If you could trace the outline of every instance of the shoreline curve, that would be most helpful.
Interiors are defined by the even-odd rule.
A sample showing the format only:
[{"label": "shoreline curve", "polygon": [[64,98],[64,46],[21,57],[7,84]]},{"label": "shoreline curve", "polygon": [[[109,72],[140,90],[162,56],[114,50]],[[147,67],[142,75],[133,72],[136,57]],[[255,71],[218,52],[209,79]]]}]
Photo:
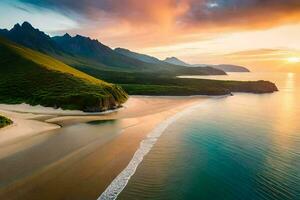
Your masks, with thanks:
[{"label": "shoreline curve", "polygon": [[143,160],[144,157],[148,154],[159,138],[166,130],[172,124],[185,115],[190,113],[196,108],[203,107],[203,101],[198,103],[190,106],[170,117],[160,123],[148,134],[146,138],[141,141],[139,147],[134,154],[128,165],[119,174],[98,198],[97,200],[112,200],[117,199],[118,195],[123,191],[130,179],[135,173],[138,167]]}]

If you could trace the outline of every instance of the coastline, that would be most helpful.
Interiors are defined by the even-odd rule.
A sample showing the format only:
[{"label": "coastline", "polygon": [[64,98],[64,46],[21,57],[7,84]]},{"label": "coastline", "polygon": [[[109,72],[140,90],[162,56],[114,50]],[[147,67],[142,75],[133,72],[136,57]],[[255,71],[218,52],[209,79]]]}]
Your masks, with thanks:
[{"label": "coastline", "polygon": [[183,109],[175,114],[170,116],[166,119],[162,121],[152,130],[148,134],[140,143],[139,147],[134,154],[128,165],[121,172],[111,183],[105,190],[98,198],[97,200],[105,200],[109,199],[112,200],[116,199],[119,195],[124,189],[128,183],[138,167],[143,160],[146,155],[150,152],[152,148],[160,137],[166,130],[169,126],[176,122],[179,119],[185,115],[191,112],[196,108],[197,108],[203,105],[199,103],[197,103]]},{"label": "coastline", "polygon": [[10,125],[6,127],[0,129],[0,147],[9,143],[15,142],[16,140],[20,140],[25,137],[28,137],[33,136],[42,132],[43,132],[55,129],[60,128],[60,126],[52,123],[47,123],[42,121],[36,120],[36,118],[45,117],[49,117],[46,115],[36,115],[28,113],[18,113],[10,111],[0,109],[0,114],[9,118],[14,122]]},{"label": "coastline", "polygon": [[85,112],[78,110],[62,110],[61,108],[55,109],[51,107],[46,107],[38,105],[34,106],[32,106],[28,104],[22,103],[24,104],[0,104],[0,110],[5,111],[7,111],[19,113],[29,113],[39,115],[49,115],[68,116],[72,116],[76,115],[77,116],[104,115],[114,112],[118,111],[119,110],[123,107],[114,109],[101,112]]},{"label": "coastline", "polygon": [[[0,114],[10,118],[14,123],[1,129],[0,130],[0,147],[4,144],[18,140],[22,140],[24,138],[29,137],[51,130],[60,128],[67,125],[97,120],[110,120],[141,117],[140,116],[152,114],[175,108],[180,104],[185,102],[175,102],[178,101],[186,101],[187,105],[191,101],[198,99],[215,98],[220,98],[228,96],[228,95],[212,97],[200,95],[190,96],[137,96],[131,96],[129,101],[123,105],[123,107],[117,109],[101,112],[91,113],[75,110],[74,111],[70,110],[55,109],[50,107],[37,106],[33,106],[26,104],[0,104]],[[163,102],[159,106],[159,101]],[[151,101],[155,101],[155,103],[151,103]],[[134,108],[138,106],[138,110]]]},{"label": "coastline", "polygon": [[[122,134],[108,143],[101,146],[91,153],[83,158],[84,162],[78,161],[75,166],[71,164],[78,158],[77,152],[53,164],[44,168],[37,173],[11,184],[5,188],[0,188],[0,196],[7,197],[11,199],[17,199],[18,195],[21,195],[23,199],[38,199],[46,197],[54,199],[59,198],[67,194],[68,198],[77,199],[97,199],[113,181],[128,165],[144,140],[154,131],[163,125],[165,121],[196,105],[202,105],[203,102],[211,97],[181,97],[177,98],[133,96],[124,106],[124,109],[106,115],[96,116],[53,116],[47,119],[43,123],[49,124],[56,123],[65,126],[97,120],[117,119],[121,121]],[[31,114],[27,114],[31,121],[36,115]],[[35,188],[39,188],[39,193],[31,193]],[[82,187],[86,184],[92,186],[90,188]],[[62,172],[64,168],[70,168],[69,170]],[[0,147],[0,156],[3,152]],[[80,174],[80,176],[74,176],[74,174]],[[20,116],[25,114],[16,113]],[[18,193],[15,191],[23,191]],[[11,150],[12,154],[15,151]],[[65,188],[66,184],[69,187]]]}]

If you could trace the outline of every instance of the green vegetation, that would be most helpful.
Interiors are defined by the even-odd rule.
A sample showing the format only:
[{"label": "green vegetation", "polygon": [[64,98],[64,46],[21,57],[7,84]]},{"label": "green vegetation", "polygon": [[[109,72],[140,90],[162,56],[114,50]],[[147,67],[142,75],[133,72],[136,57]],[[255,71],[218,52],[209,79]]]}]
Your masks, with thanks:
[{"label": "green vegetation", "polygon": [[126,72],[114,72],[94,69],[82,67],[77,68],[95,77],[100,77],[104,80],[116,83],[122,86],[127,93],[131,95],[222,95],[229,94],[233,92],[265,93],[277,91],[277,87],[273,83],[266,81],[222,81],[218,80],[196,79],[187,79],[177,78],[173,75],[168,73],[148,73],[140,72],[142,73]]},{"label": "green vegetation", "polygon": [[13,44],[3,39],[0,39],[0,103],[11,103],[15,104],[24,102],[33,105],[41,104],[40,105],[66,109],[75,109],[92,112],[97,111],[101,111],[114,108],[119,106],[127,100],[128,96],[119,86],[107,83],[88,75],[73,68],[51,57],[24,47]]},{"label": "green vegetation", "polygon": [[2,128],[9,125],[13,123],[11,120],[5,117],[0,115],[0,128]]}]

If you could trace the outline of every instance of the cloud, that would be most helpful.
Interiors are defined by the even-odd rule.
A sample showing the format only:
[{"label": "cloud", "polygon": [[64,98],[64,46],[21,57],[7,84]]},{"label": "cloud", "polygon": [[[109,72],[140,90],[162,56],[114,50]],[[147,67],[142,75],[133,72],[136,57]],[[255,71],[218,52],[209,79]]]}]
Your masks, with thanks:
[{"label": "cloud", "polygon": [[290,23],[300,22],[300,0],[83,0],[79,1],[69,0],[17,0],[20,2],[33,5],[37,7],[51,9],[63,14],[76,21],[80,24],[81,28],[74,30],[70,30],[70,32],[84,34],[101,39],[113,46],[120,44],[127,47],[164,45],[168,44],[199,40],[203,39],[227,32],[244,31],[262,29],[267,29]]},{"label": "cloud", "polygon": [[70,11],[94,20],[104,16],[126,21],[133,24],[141,22],[144,23],[171,23],[175,26],[179,24],[187,26],[190,25],[221,25],[230,26],[234,25],[251,26],[254,24],[274,24],[288,21],[281,18],[288,18],[291,20],[299,20],[300,0],[142,0],[83,0],[79,1],[69,0],[20,0],[21,2],[28,3],[38,6],[50,8],[58,10],[62,12]]},{"label": "cloud", "polygon": [[231,53],[229,54],[225,54],[223,57],[227,59],[235,59],[247,61],[253,60],[256,61],[267,61],[276,60],[274,61],[282,60],[286,60],[288,57],[299,56],[299,51],[290,49],[255,49],[251,50],[241,51]]},{"label": "cloud", "polygon": [[117,19],[129,22],[134,24],[139,22],[146,23],[174,22],[174,18],[172,18],[185,10],[184,1],[172,0],[162,0],[158,1],[146,0],[141,1],[139,0],[83,0],[79,1],[69,0],[21,0],[21,2],[28,3],[32,4],[36,6],[51,8],[67,14],[70,13],[75,13],[77,14],[93,20],[101,20],[102,17],[109,17],[112,19]]},{"label": "cloud", "polygon": [[198,25],[207,26],[219,26],[226,27],[254,29],[261,28],[268,28],[274,26],[297,21],[300,22],[300,0],[226,0],[206,1],[190,0],[190,8],[186,14],[183,18],[184,24],[196,26]]}]

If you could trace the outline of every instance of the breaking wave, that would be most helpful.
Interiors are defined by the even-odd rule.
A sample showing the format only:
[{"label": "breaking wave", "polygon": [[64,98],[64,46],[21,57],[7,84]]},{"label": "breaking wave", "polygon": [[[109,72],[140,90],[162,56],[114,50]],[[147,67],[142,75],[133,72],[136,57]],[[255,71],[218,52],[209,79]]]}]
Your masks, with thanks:
[{"label": "breaking wave", "polygon": [[196,108],[202,106],[202,102],[201,104],[197,104],[189,107],[167,119],[162,122],[151,131],[144,140],[140,143],[140,147],[139,148],[135,153],[129,164],[127,166],[112,182],[101,195],[97,200],[113,200],[117,198],[118,196],[126,186],[128,182],[132,176],[135,172],[137,168],[142,161],[145,155],[147,155],[159,138],[166,129],[173,123],[181,117],[191,112]]}]

